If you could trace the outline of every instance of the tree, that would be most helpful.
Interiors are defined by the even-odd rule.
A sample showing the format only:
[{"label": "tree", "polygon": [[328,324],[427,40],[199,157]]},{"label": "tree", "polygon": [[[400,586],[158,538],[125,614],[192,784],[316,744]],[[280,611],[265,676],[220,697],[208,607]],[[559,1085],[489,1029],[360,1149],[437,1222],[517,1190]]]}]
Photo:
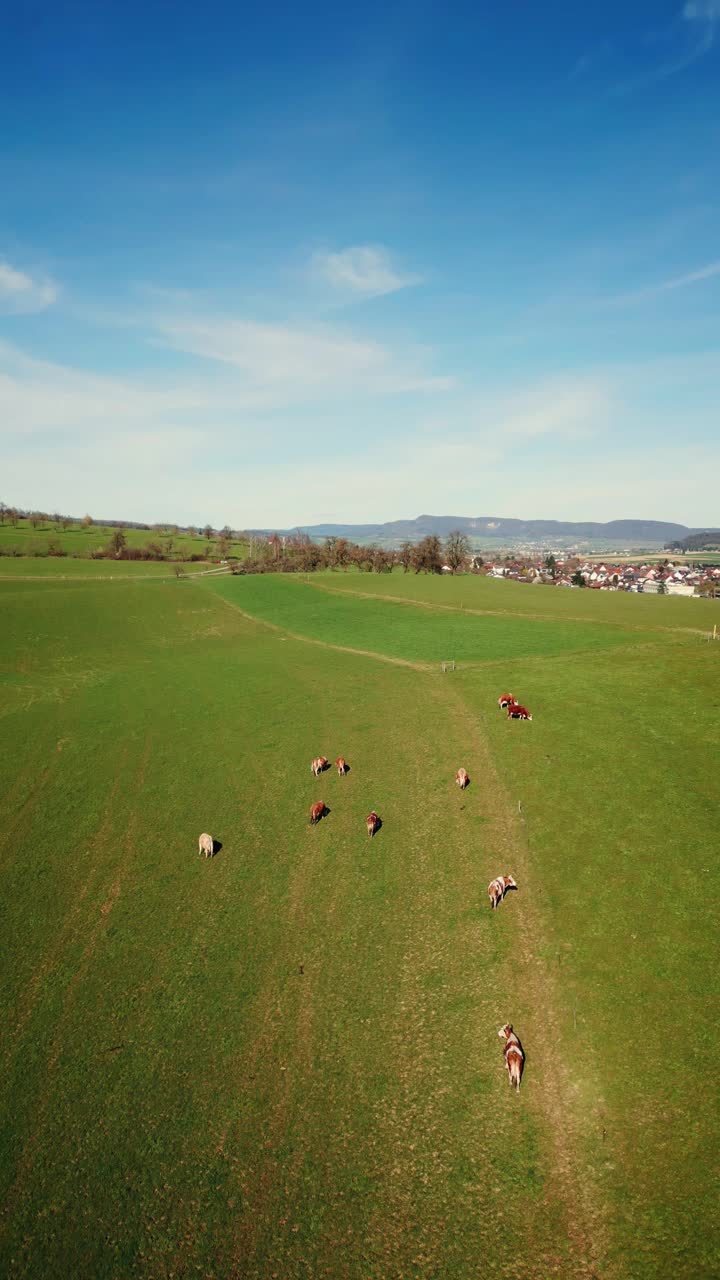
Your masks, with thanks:
[{"label": "tree", "polygon": [[556,576],[556,559],[552,553],[549,553],[545,559],[545,566],[554,580]]},{"label": "tree", "polygon": [[217,544],[217,553],[221,559],[226,559],[230,551],[230,542],[228,537],[222,532]]},{"label": "tree", "polygon": [[414,548],[413,565],[416,575],[421,572],[442,573],[442,549],[440,540],[437,535],[427,535]]},{"label": "tree", "polygon": [[468,537],[459,530],[454,530],[448,534],[445,545],[445,559],[453,574],[463,567],[469,554],[470,544]]},{"label": "tree", "polygon": [[402,543],[398,556],[398,562],[402,565],[404,573],[408,573],[413,561],[413,545],[408,539]]},{"label": "tree", "polygon": [[109,546],[112,553],[115,557],[120,557],[127,541],[126,537],[122,529],[119,528],[114,530],[111,536]]},{"label": "tree", "polygon": [[0,523],[4,523],[6,514],[8,511],[8,507],[4,502],[0,501]]},{"label": "tree", "polygon": [[191,525],[188,528],[187,532],[190,537],[197,537],[198,531],[196,527]]},{"label": "tree", "polygon": [[94,522],[92,517],[87,513],[82,520],[81,525],[83,529],[88,529],[93,526]]},{"label": "tree", "polygon": [[30,523],[33,529],[37,529],[41,522],[41,518],[40,513],[36,512],[32,512],[30,516]]},{"label": "tree", "polygon": [[584,577],[578,568],[573,575],[571,580],[573,584],[579,587],[586,587],[586,582]]},{"label": "tree", "polygon": [[209,542],[214,536],[214,530],[208,523],[203,530],[203,535]]},{"label": "tree", "polygon": [[661,578],[658,579],[657,592],[658,594],[663,595],[667,594],[667,587],[665,581]]}]

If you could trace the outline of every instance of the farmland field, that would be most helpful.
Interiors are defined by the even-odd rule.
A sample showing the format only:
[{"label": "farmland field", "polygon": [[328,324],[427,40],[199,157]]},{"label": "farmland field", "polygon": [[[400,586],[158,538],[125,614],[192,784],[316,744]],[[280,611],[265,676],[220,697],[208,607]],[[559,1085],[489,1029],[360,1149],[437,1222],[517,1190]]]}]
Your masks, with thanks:
[{"label": "farmland field", "polygon": [[[720,1274],[716,1165],[720,1126],[716,1077],[720,643],[708,642],[720,603],[546,590],[482,580],[322,573],[306,583],[282,578],[0,581],[0,854],[3,945],[0,1154],[0,1272],[12,1277],[232,1277],[433,1278],[659,1280]],[[520,1096],[510,1093],[496,1029],[511,1020],[528,1056]],[[513,873],[520,888],[492,915],[485,886],[496,873]],[[531,707],[533,723],[509,723],[494,704],[506,687]],[[317,753],[346,755],[351,773],[312,778],[308,762]],[[197,857],[197,835],[207,829],[222,845],[212,861]],[[317,798],[331,811],[314,830],[306,815]],[[368,842],[363,817],[375,807],[384,823]],[[452,783],[461,763],[472,779],[464,795]],[[450,657],[459,669],[443,677],[438,663]]]},{"label": "farmland field", "polygon": [[[33,523],[26,517],[12,522],[7,520],[0,523],[0,572],[4,573],[8,565],[16,558],[38,557],[46,566],[49,558],[51,567],[56,559],[61,561],[65,573],[75,557],[87,557],[107,547],[114,529],[112,525],[92,524],[87,527],[49,518]],[[181,531],[171,532],[169,527],[156,528],[123,528],[128,548],[141,548],[150,542],[157,544],[168,562],[174,558],[184,560],[193,555],[205,557],[217,556],[217,543],[202,536]],[[242,558],[247,552],[247,542],[234,538],[228,545],[230,555]],[[60,556],[47,555],[50,542],[60,552]],[[103,560],[93,566],[102,569]]]}]

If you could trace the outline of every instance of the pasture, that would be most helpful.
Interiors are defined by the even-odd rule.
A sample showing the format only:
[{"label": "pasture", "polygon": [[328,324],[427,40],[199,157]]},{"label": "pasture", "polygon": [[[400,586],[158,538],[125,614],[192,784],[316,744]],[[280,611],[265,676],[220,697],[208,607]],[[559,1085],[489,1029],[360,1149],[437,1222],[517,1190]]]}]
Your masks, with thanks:
[{"label": "pasture", "polygon": [[[3,941],[0,1160],[0,1269],[15,1277],[385,1277],[644,1280],[718,1274],[720,1259],[713,1160],[720,1138],[714,1058],[717,1052],[718,732],[720,645],[704,641],[719,607],[713,602],[591,595],[484,581],[321,574],[307,584],[286,579],[1,581],[4,625],[0,642],[0,855]],[[528,1056],[520,1096],[510,1092],[497,1028],[512,1021]],[[506,687],[531,707],[533,723],[509,723],[494,703]],[[498,873],[514,874],[520,889],[491,913],[485,886]],[[312,778],[310,759],[346,755],[351,772]],[[211,861],[197,855],[199,832],[210,831],[222,847]],[[331,812],[311,829],[308,807],[321,798]],[[364,818],[373,807],[384,822],[370,842]],[[460,764],[472,777],[465,793],[453,781]],[[438,662],[453,656],[459,670],[443,677]]]},{"label": "pasture", "polygon": [[[107,547],[114,529],[113,525],[93,524],[87,527],[47,518],[34,524],[27,518],[20,518],[13,522],[7,519],[0,524],[0,572],[4,574],[9,563],[21,557],[37,557],[42,562],[60,560],[66,573],[71,558],[83,558]],[[167,561],[188,559],[192,555],[210,558],[217,557],[217,540],[204,538],[200,532],[194,535],[180,531],[172,532],[169,526],[146,529],[125,528],[123,530],[128,548],[143,548],[150,542],[160,545]],[[233,538],[230,544],[230,555],[242,558],[247,554],[247,542]],[[48,556],[48,545],[51,541],[60,552],[60,556]],[[109,562],[95,562],[95,569]]]}]

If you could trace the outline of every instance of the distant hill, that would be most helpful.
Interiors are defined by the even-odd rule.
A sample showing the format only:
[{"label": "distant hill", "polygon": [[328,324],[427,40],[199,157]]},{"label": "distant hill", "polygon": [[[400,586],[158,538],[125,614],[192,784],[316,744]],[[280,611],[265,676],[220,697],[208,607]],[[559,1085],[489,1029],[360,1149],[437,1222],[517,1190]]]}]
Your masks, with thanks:
[{"label": "distant hill", "polygon": [[[436,516],[425,514],[411,520],[399,520],[378,524],[323,524],[300,527],[312,538],[342,536],[361,541],[376,540],[388,543],[398,543],[404,540],[415,541],[429,534],[445,537],[452,530],[459,529],[475,541],[486,539],[499,542],[567,540],[585,541],[596,540],[625,545],[664,544],[672,540],[680,540],[698,531],[676,523],[648,520],[630,519],[607,522],[578,522],[547,520],[525,520],[493,516],[471,517],[457,516]],[[288,534],[299,531],[297,527],[277,532]]]},{"label": "distant hill", "polygon": [[684,552],[691,551],[720,551],[720,529],[712,529],[699,531],[681,539],[674,539],[667,544],[667,548]]}]

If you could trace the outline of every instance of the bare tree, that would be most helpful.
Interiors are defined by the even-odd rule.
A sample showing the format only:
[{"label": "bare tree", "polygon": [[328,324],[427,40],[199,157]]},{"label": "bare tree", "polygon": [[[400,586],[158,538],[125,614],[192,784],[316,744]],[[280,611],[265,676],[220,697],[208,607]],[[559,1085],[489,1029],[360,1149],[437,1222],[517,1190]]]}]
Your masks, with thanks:
[{"label": "bare tree", "polygon": [[202,532],[204,537],[209,541],[214,537],[214,530],[208,523],[204,528]]},{"label": "bare tree", "polygon": [[414,550],[413,545],[408,539],[402,543],[398,556],[398,562],[402,565],[404,573],[408,573],[413,561],[413,556]]},{"label": "bare tree", "polygon": [[88,529],[93,526],[94,522],[92,517],[87,513],[82,520],[81,525],[83,529]]},{"label": "bare tree", "polygon": [[468,537],[459,530],[454,530],[448,534],[445,545],[445,558],[453,574],[464,566],[470,551],[470,543]]}]

